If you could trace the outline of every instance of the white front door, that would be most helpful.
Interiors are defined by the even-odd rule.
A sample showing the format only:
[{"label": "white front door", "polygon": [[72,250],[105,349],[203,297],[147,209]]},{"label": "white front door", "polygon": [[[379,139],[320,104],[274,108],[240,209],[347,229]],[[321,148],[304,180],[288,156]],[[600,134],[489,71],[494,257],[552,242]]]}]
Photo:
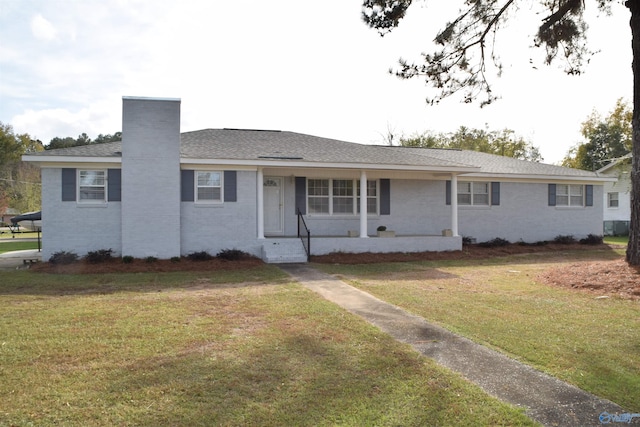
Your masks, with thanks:
[{"label": "white front door", "polygon": [[264,177],[263,186],[264,192],[264,231],[266,235],[274,235],[283,234],[283,188],[282,190],[283,181],[283,177]]}]

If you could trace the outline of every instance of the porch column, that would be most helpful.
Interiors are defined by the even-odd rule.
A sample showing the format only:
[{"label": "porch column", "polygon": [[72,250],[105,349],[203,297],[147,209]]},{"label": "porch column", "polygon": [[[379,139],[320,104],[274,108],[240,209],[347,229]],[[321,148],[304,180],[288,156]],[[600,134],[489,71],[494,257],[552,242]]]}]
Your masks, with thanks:
[{"label": "porch column", "polygon": [[453,236],[458,236],[458,212],[457,189],[457,175],[452,173],[451,186],[451,228]]},{"label": "porch column", "polygon": [[257,206],[257,239],[265,239],[264,232],[264,184],[263,171],[261,167],[258,167],[256,177],[256,192],[257,196],[256,200]]},{"label": "porch column", "polygon": [[367,229],[368,229],[367,224],[368,215],[367,208],[367,176],[365,170],[361,170],[360,179],[360,238],[368,238]]}]

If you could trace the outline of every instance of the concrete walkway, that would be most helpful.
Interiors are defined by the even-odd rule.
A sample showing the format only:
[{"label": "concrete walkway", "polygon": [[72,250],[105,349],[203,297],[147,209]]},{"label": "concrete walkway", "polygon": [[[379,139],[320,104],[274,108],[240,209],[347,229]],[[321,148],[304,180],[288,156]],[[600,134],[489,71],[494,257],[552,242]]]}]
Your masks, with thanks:
[{"label": "concrete walkway", "polygon": [[18,269],[23,268],[28,268],[28,264],[24,263],[33,260],[41,261],[41,253],[36,249],[32,250],[27,250],[13,251],[0,254],[0,270]]},{"label": "concrete walkway", "polygon": [[316,292],[328,300],[363,318],[400,341],[409,344],[420,353],[433,359],[440,364],[460,374],[490,394],[506,402],[525,408],[528,416],[546,426],[602,426],[599,415],[627,413],[621,407],[609,401],[599,398],[487,348],[430,323],[395,306],[380,300],[306,264],[282,264],[281,268],[304,286]]}]

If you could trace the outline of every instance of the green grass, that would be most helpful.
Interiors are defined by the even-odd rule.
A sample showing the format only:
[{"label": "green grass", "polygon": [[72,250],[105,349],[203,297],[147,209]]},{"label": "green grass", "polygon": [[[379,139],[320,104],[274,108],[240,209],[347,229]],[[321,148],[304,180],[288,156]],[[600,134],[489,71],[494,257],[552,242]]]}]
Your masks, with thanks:
[{"label": "green grass", "polygon": [[615,298],[596,299],[593,294],[558,288],[542,284],[537,276],[545,270],[573,264],[578,268],[580,262],[617,257],[615,252],[573,253],[505,257],[476,261],[422,262],[355,266],[321,265],[322,270],[341,275],[352,284],[380,298],[481,343],[492,347],[595,394],[613,401],[632,411],[640,412],[640,307],[639,302]]},{"label": "green grass", "polygon": [[604,243],[608,244],[623,245],[628,245],[629,237],[627,236],[605,236],[603,239]]},{"label": "green grass", "polygon": [[38,242],[11,241],[6,242],[0,241],[0,253],[22,250],[33,249],[38,249]]},{"label": "green grass", "polygon": [[534,425],[520,410],[497,401],[458,376],[442,368],[353,315],[294,283],[277,267],[267,266],[235,272],[97,275],[51,275],[28,272],[0,272],[0,425],[243,425],[277,426],[288,425],[330,426],[337,425],[421,426],[426,425]]},{"label": "green grass", "polygon": [[[21,239],[24,238],[37,238],[39,233],[35,232],[22,232],[16,233],[6,232],[2,232],[4,233],[0,233],[0,241],[3,240]],[[42,236],[42,234],[39,235]]]}]

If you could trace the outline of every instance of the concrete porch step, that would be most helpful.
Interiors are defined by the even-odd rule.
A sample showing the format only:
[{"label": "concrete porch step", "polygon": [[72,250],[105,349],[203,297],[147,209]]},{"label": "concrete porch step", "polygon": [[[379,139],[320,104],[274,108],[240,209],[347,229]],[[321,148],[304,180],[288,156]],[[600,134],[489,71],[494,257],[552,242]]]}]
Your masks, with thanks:
[{"label": "concrete porch step", "polygon": [[298,238],[288,238],[286,239],[269,239],[262,245],[262,259],[267,263],[307,263],[307,256],[302,241]]}]

